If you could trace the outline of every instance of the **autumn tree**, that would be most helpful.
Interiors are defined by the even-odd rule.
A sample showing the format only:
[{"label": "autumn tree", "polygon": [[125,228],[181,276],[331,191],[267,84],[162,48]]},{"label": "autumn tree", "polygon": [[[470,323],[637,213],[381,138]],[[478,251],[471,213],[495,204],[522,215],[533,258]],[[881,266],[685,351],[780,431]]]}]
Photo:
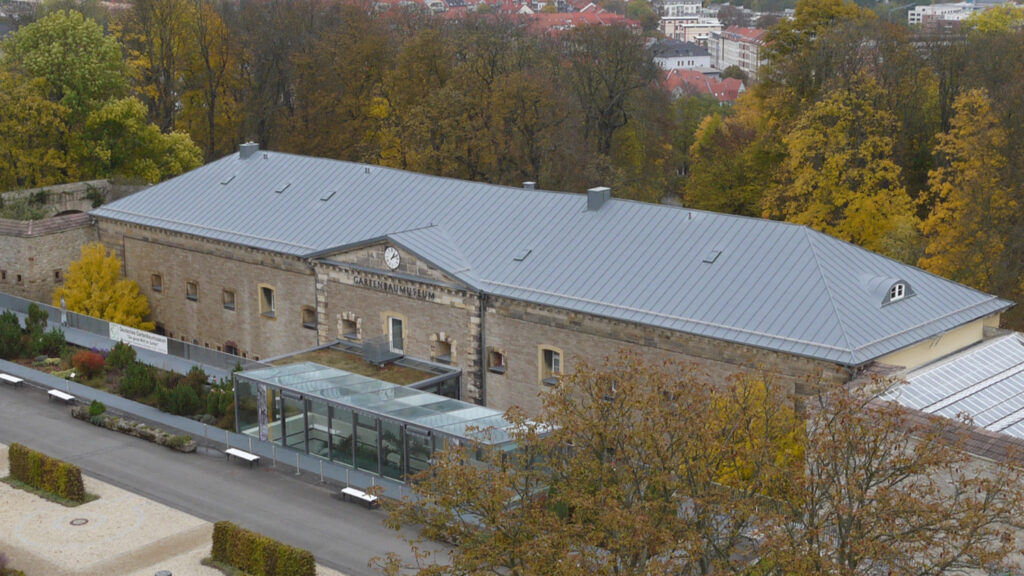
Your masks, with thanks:
[{"label": "autumn tree", "polygon": [[155,324],[143,320],[149,312],[149,305],[144,295],[140,294],[136,283],[121,276],[122,263],[112,252],[108,254],[101,242],[82,246],[80,260],[71,263],[63,285],[53,292],[53,306],[60,306],[62,298],[67,310],[99,318],[127,326],[151,331]]},{"label": "autumn tree", "polygon": [[156,125],[148,122],[146,108],[138,99],[131,97],[111,101],[89,115],[80,138],[79,151],[88,173],[108,176],[113,175],[154,183],[198,167],[202,164],[202,153],[188,135],[182,132],[162,134]]},{"label": "autumn tree", "polygon": [[184,75],[194,44],[187,24],[192,21],[192,4],[187,0],[139,0],[132,3],[129,10],[121,11],[113,28],[124,46],[135,93],[147,106],[150,112],[149,119],[165,132],[173,130],[175,125],[175,112],[184,89]]},{"label": "autumn tree", "polygon": [[26,78],[41,78],[45,80],[47,97],[68,109],[71,123],[82,122],[86,116],[109,98],[123,95],[127,89],[120,47],[115,38],[105,36],[99,25],[74,11],[58,11],[20,29],[8,37],[0,47],[0,61],[11,70]]},{"label": "autumn tree", "polygon": [[800,456],[799,425],[788,399],[774,386],[743,379],[718,388],[701,380],[693,367],[676,364],[652,365],[630,354],[598,368],[582,365],[546,397],[540,418],[528,419],[515,409],[507,415],[518,449],[506,452],[497,447],[465,446],[437,455],[437,464],[412,485],[419,498],[404,500],[389,512],[390,525],[419,524],[424,536],[458,543],[447,565],[423,567],[422,574],[508,573],[513,574],[586,574],[717,573],[739,569],[746,561],[739,552],[747,531],[760,513],[756,503],[767,496],[785,497]]},{"label": "autumn tree", "polygon": [[994,114],[985,90],[975,89],[962,94],[954,103],[955,115],[949,132],[940,134],[936,152],[942,165],[930,173],[930,213],[920,226],[928,244],[919,265],[933,272],[987,291],[1006,290],[1006,284],[1015,282],[1020,266],[1014,262],[1017,258],[1009,249],[1018,222],[1017,201],[1002,179],[1007,162],[1004,152],[1007,145],[1007,136]]},{"label": "autumn tree", "polygon": [[658,75],[657,67],[643,45],[641,38],[626,26],[585,26],[565,33],[563,48],[567,57],[567,68],[570,89],[577,99],[585,120],[583,137],[594,145],[598,154],[609,155],[612,149],[612,139],[616,130],[626,125],[630,119],[629,101],[635,93],[651,85]]},{"label": "autumn tree", "polygon": [[994,573],[1016,568],[1013,556],[1019,548],[1012,533],[1024,508],[1021,471],[1009,464],[973,460],[962,450],[965,428],[958,421],[914,419],[899,405],[878,400],[876,395],[887,390],[889,384],[877,380],[854,386],[828,385],[806,400],[807,417],[804,472],[796,477],[796,493],[794,498],[780,499],[779,517],[764,527],[764,563],[774,574],[841,574],[848,575],[897,574],[937,575],[967,573],[971,570]]},{"label": "autumn tree", "polygon": [[[801,417],[794,414],[793,399],[759,376],[739,377],[727,383],[709,384],[693,368],[675,364],[652,365],[626,354],[598,368],[583,365],[546,395],[540,416],[530,419],[514,408],[507,416],[509,429],[480,431],[481,438],[502,439],[509,433],[518,446],[513,450],[478,444],[454,446],[433,456],[436,463],[410,484],[416,496],[390,506],[388,522],[392,527],[419,525],[422,537],[455,543],[447,562],[435,564],[419,552],[418,574],[618,575],[663,574],[906,574],[937,575],[1012,568],[1016,546],[1012,530],[1024,508],[1022,473],[1005,463],[973,462],[961,449],[965,428],[955,421],[913,420],[903,408],[877,398],[889,388],[884,381],[852,386],[819,382],[802,401]],[[387,572],[398,573],[402,567],[395,556],[377,561]],[[412,542],[418,552],[424,541]]]},{"label": "autumn tree", "polygon": [[892,160],[894,116],[876,106],[881,92],[872,80],[865,79],[858,88],[845,91],[836,91],[804,112],[784,139],[787,156],[782,166],[780,185],[770,189],[764,199],[764,215],[806,225],[895,258],[910,258],[914,253],[916,231],[911,202],[901,183],[901,168]]},{"label": "autumn tree", "polygon": [[46,98],[46,84],[44,79],[29,79],[9,74],[0,68],[0,190],[30,188],[65,182],[74,179],[76,172],[69,157],[65,140],[68,114],[67,108]]}]

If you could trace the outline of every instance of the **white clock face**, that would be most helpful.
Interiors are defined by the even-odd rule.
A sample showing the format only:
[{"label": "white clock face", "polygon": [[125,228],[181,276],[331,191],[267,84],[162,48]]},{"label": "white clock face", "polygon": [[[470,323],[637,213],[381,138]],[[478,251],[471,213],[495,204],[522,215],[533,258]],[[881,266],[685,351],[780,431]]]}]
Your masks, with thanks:
[{"label": "white clock face", "polygon": [[396,269],[400,263],[400,255],[398,251],[393,247],[388,246],[384,253],[384,261],[387,267],[392,270]]}]

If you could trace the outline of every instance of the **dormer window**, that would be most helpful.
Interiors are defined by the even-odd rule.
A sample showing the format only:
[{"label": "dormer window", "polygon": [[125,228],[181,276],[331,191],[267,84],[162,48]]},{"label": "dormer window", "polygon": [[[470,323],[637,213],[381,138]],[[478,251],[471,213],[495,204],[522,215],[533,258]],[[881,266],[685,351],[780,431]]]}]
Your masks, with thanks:
[{"label": "dormer window", "polygon": [[892,302],[902,299],[906,294],[906,285],[902,283],[898,283],[893,285],[890,289],[889,294],[889,301]]}]

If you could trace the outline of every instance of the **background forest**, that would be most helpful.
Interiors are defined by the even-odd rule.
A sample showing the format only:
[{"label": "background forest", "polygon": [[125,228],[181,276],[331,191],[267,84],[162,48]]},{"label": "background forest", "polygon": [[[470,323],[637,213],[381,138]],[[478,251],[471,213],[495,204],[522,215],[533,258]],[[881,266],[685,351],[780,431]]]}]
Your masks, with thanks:
[{"label": "background forest", "polygon": [[[799,0],[795,17],[770,29],[767,68],[733,108],[697,96],[673,100],[661,87],[643,37],[624,27],[580,28],[551,35],[533,29],[529,20],[492,14],[450,18],[395,7],[379,13],[360,1],[308,0],[135,0],[129,8],[108,12],[96,3],[49,1],[35,23],[21,28],[0,44],[0,189],[25,188],[88,178],[119,176],[155,182],[235,151],[239,143],[250,139],[269,149],[383,165],[444,176],[518,186],[529,180],[548,190],[578,191],[609,184],[617,197],[648,201],[674,200],[698,208],[801,223],[977,288],[1019,301],[1022,289],[1022,223],[1017,206],[1024,201],[1024,40],[1022,8],[989,9],[955,32],[928,35],[850,1]],[[1024,328],[1022,313],[1010,314],[1011,328]]]}]

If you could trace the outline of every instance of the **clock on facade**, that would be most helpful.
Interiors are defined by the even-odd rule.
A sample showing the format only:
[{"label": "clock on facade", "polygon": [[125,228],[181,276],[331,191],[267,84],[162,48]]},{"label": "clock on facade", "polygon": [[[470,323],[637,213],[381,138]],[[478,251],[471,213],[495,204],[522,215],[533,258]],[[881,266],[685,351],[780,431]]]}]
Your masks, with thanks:
[{"label": "clock on facade", "polygon": [[384,262],[389,269],[394,270],[400,265],[400,254],[396,248],[389,246],[384,250]]}]

